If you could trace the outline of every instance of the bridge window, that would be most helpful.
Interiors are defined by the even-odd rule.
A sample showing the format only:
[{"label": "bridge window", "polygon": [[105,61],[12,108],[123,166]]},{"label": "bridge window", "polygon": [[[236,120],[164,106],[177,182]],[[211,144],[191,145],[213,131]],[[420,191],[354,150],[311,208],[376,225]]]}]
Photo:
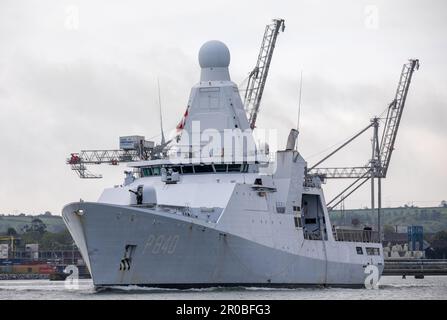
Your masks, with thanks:
[{"label": "bridge window", "polygon": [[141,171],[141,176],[143,177],[152,176],[152,172],[151,168],[142,168]]},{"label": "bridge window", "polygon": [[228,167],[228,172],[240,172],[241,170],[241,164],[229,164]]},{"label": "bridge window", "polygon": [[156,166],[154,167],[149,167],[141,168],[141,177],[155,176],[159,176],[161,173],[161,168],[160,166]]},{"label": "bridge window", "polygon": [[185,174],[190,174],[194,173],[193,166],[191,165],[187,166],[182,166],[182,173]]},{"label": "bridge window", "polygon": [[198,165],[194,166],[195,173],[207,173],[214,172],[212,165]]},{"label": "bridge window", "polygon": [[171,169],[174,173],[175,172],[181,173],[181,170],[179,166],[173,166],[171,167],[166,167],[167,170]]},{"label": "bridge window", "polygon": [[363,252],[362,247],[356,247],[357,254],[362,255],[363,255]]},{"label": "bridge window", "polygon": [[225,164],[215,164],[214,167],[217,173],[218,172],[226,172],[227,170],[227,165]]},{"label": "bridge window", "polygon": [[[162,165],[167,170],[172,169],[173,172],[177,172],[183,174],[206,173],[210,173],[239,172],[248,172],[249,164],[216,164],[212,165],[204,164],[197,164],[195,165],[190,165],[170,166]],[[161,175],[161,166],[151,166],[149,167],[145,167],[140,169],[141,177],[156,176]]]},{"label": "bridge window", "polygon": [[152,167],[152,175],[156,176],[160,175],[161,169],[158,165],[157,167]]}]

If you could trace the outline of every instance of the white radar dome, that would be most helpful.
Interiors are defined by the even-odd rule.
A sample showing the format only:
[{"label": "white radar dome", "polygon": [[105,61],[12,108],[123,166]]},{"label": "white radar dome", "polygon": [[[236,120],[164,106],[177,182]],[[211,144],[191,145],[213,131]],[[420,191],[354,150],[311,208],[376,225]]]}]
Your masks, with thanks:
[{"label": "white radar dome", "polygon": [[207,42],[202,45],[199,51],[199,63],[202,68],[228,68],[230,61],[230,53],[228,48],[222,41],[212,40]]}]

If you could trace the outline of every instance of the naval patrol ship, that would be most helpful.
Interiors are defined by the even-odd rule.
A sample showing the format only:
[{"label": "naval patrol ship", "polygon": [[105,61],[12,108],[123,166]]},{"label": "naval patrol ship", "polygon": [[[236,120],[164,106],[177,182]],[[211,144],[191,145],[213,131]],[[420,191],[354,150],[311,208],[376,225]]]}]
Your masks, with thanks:
[{"label": "naval patrol ship", "polygon": [[288,287],[312,285],[362,287],[371,267],[377,267],[379,277],[383,269],[382,245],[368,231],[360,230],[355,233],[341,232],[332,226],[319,176],[307,174],[307,164],[296,148],[297,130],[291,130],[285,149],[277,151],[273,161],[266,155],[267,151],[257,147],[241,99],[237,85],[231,81],[229,72],[230,54],[226,45],[218,41],[208,41],[199,50],[200,81],[192,88],[186,111],[169,152],[158,159],[129,163],[131,169],[122,185],[105,189],[96,202],[74,202],[63,207],[63,218],[86,263],[96,287],[135,285],[155,287],[184,288],[222,286],[265,286]]}]

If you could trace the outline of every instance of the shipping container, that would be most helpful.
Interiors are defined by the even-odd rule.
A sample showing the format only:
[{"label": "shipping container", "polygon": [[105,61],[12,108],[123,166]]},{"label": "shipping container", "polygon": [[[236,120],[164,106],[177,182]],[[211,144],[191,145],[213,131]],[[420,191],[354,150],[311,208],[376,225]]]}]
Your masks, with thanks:
[{"label": "shipping container", "polygon": [[40,266],[39,268],[39,272],[37,273],[42,274],[51,274],[55,272],[55,268],[49,265],[43,265],[45,266]]},{"label": "shipping container", "polygon": [[125,150],[134,150],[139,149],[140,145],[141,144],[142,144],[144,148],[149,149],[153,148],[155,144],[153,141],[146,141],[144,136],[141,136],[135,135],[133,136],[121,136],[119,139],[119,145],[120,149]]},{"label": "shipping container", "polygon": [[7,265],[20,264],[24,264],[24,261],[21,259],[0,259],[0,265]]},{"label": "shipping container", "polygon": [[135,149],[139,146],[140,142],[145,140],[145,137],[143,136],[133,135],[135,136],[121,136],[119,139],[119,143],[120,149],[127,150],[131,150]]},{"label": "shipping container", "polygon": [[12,273],[12,265],[1,265],[0,268],[0,273]]},{"label": "shipping container", "polygon": [[13,265],[12,268],[12,272],[15,273],[27,274],[26,273],[32,274],[36,274],[40,273],[40,269],[43,268],[45,269],[49,266],[45,264],[27,264],[25,265]]},{"label": "shipping container", "polygon": [[37,244],[26,244],[25,247],[25,251],[30,252],[38,252],[39,248],[39,245]]}]

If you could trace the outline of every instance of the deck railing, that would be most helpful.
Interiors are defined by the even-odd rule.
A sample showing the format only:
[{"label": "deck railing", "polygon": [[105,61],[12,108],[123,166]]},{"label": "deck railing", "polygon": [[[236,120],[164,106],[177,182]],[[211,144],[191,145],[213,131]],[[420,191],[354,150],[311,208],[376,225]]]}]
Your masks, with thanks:
[{"label": "deck railing", "polygon": [[377,243],[379,242],[378,231],[366,230],[343,229],[336,229],[333,233],[335,240],[337,241],[358,242]]},{"label": "deck railing", "polygon": [[322,238],[321,234],[317,233],[309,233],[305,232],[304,234],[304,238],[307,240],[322,240]]},{"label": "deck railing", "polygon": [[382,275],[420,275],[424,276],[433,275],[447,275],[447,259],[404,259],[385,259],[385,267]]}]

